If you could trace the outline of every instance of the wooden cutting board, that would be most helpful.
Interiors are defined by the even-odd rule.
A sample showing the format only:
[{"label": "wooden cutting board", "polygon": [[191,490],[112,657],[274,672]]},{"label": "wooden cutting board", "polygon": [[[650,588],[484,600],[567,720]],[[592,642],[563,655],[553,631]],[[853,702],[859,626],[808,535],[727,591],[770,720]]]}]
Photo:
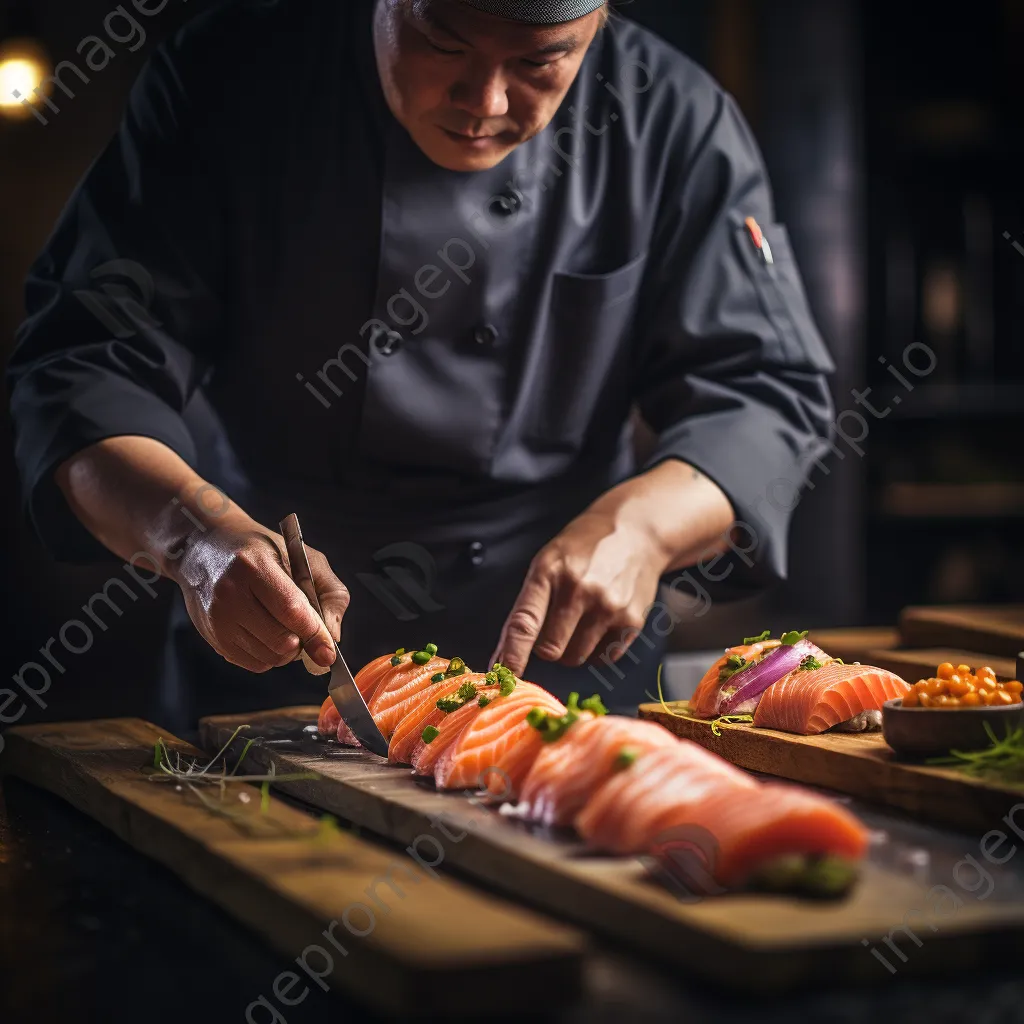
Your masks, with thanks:
[{"label": "wooden cutting board", "polygon": [[[443,847],[444,864],[555,915],[578,922],[635,951],[709,981],[760,994],[821,983],[889,981],[890,973],[870,951],[896,930],[896,946],[901,949],[900,920],[926,906],[935,883],[893,867],[894,851],[884,844],[873,852],[858,888],[842,902],[823,904],[786,897],[734,894],[696,900],[653,881],[641,859],[601,857],[590,854],[572,832],[534,827],[475,803],[465,794],[446,793],[365,751],[295,739],[302,727],[316,721],[318,707],[205,719],[201,724],[202,745],[216,751],[239,726],[248,726],[244,734],[263,738],[248,749],[245,765],[265,770],[273,763],[279,772],[315,770],[320,780],[282,783],[284,791],[405,845],[443,829],[454,838]],[[942,922],[932,921],[930,909],[921,920],[929,938],[899,962],[899,973],[943,973],[955,962],[962,971],[990,956],[1016,963],[1024,949],[1024,899],[968,903]],[[435,845],[422,839],[423,852],[429,856]]]},{"label": "wooden cutting board", "polygon": [[679,736],[694,741],[742,768],[846,793],[874,804],[898,809],[923,820],[980,834],[993,828],[1017,805],[1024,805],[1024,788],[1002,787],[974,779],[952,769],[899,762],[879,733],[803,736],[741,724],[719,724],[717,736],[709,722],[681,716],[688,710],[688,701],[661,705],[656,703],[640,705],[639,716],[660,723]]},{"label": "wooden cutting board", "polygon": [[[222,802],[216,787],[177,791],[173,782],[154,782],[146,773],[159,737],[184,757],[202,757],[201,752],[137,719],[17,727],[7,731],[0,769],[53,792],[115,832],[129,844],[168,867],[185,882],[263,936],[283,954],[282,969],[291,969],[298,980],[283,979],[280,986],[289,999],[322,980],[352,993],[377,1010],[405,1016],[480,1019],[493,1011],[496,991],[505,1007],[528,1014],[536,1007],[537,991],[559,1004],[571,1002],[580,990],[585,937],[575,930],[417,867],[407,854],[366,841],[271,798],[263,808],[259,787],[231,783]],[[267,1007],[256,1007],[258,1020],[270,1016]],[[267,978],[269,993],[276,979]]]},{"label": "wooden cutting board", "polygon": [[904,610],[899,621],[903,647],[949,647],[988,652],[1006,658],[1015,659],[1018,653],[1024,650],[1024,605],[1001,606],[910,607]]}]

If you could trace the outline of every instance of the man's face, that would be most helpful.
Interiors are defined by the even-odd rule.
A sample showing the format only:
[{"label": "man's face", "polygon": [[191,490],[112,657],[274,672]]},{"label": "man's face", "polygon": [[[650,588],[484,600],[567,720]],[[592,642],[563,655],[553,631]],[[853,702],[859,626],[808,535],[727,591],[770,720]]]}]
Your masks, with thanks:
[{"label": "man's face", "polygon": [[575,79],[587,50],[604,18],[601,10],[571,22],[553,26],[532,26],[493,17],[453,0],[377,0],[374,28],[375,51],[383,89],[392,113],[432,162],[454,171],[480,171],[496,166],[514,149],[540,133],[550,122]]}]

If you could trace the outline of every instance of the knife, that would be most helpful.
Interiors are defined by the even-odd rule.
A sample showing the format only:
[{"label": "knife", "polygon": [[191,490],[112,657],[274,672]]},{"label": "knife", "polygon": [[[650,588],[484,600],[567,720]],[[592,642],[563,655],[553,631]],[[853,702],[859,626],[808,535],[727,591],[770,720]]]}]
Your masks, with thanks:
[{"label": "knife", "polygon": [[[365,748],[383,757],[387,757],[389,744],[380,731],[372,716],[337,643],[335,644],[337,658],[331,670],[328,692],[344,722]],[[279,523],[285,541],[293,580],[305,595],[322,620],[323,614],[309,564],[299,521],[295,514],[291,514]]]}]

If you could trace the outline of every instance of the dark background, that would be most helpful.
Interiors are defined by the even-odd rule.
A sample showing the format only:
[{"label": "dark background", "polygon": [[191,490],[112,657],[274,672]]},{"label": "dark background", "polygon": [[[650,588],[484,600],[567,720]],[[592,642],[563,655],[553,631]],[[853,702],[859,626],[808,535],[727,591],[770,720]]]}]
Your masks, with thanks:
[{"label": "dark background", "polygon": [[[657,30],[710,69],[740,101],[765,151],[776,189],[779,220],[788,224],[818,322],[839,366],[834,388],[838,411],[856,409],[851,390],[872,386],[876,409],[902,399],[884,419],[871,420],[863,458],[840,442],[845,458],[833,458],[796,514],[790,584],[743,607],[724,608],[680,629],[677,647],[710,648],[767,624],[779,628],[892,623],[904,604],[1007,600],[1016,596],[1024,565],[1018,530],[1024,507],[1024,474],[1019,452],[1024,411],[1024,257],[1003,234],[1024,244],[1020,112],[1024,107],[1024,0],[987,0],[951,7],[871,0],[637,0],[620,10]],[[153,44],[206,4],[171,0],[162,14],[139,19],[149,38],[135,54],[118,45],[116,58],[50,117],[50,124],[0,119],[0,339],[7,357],[21,313],[22,278],[77,181],[114,131],[127,90]],[[6,677],[32,658],[113,572],[109,567],[71,568],[50,561],[22,522],[6,417],[0,438],[4,578],[8,602],[2,670]],[[160,655],[164,595],[132,604],[86,654],[70,657],[47,697],[47,717],[140,713]],[[73,58],[78,41],[101,30],[113,0],[33,0],[19,9],[54,61]],[[887,372],[914,342],[926,343],[937,356],[936,368],[909,391]],[[3,0],[0,36],[10,31],[14,0]]]}]

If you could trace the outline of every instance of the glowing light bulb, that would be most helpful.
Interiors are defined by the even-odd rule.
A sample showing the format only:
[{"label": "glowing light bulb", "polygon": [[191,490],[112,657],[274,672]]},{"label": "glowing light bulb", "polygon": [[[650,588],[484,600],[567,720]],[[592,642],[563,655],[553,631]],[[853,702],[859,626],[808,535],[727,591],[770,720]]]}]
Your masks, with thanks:
[{"label": "glowing light bulb", "polygon": [[0,115],[10,117],[22,116],[30,112],[27,103],[36,103],[45,90],[50,66],[45,55],[37,45],[28,40],[10,41],[0,48]]}]

